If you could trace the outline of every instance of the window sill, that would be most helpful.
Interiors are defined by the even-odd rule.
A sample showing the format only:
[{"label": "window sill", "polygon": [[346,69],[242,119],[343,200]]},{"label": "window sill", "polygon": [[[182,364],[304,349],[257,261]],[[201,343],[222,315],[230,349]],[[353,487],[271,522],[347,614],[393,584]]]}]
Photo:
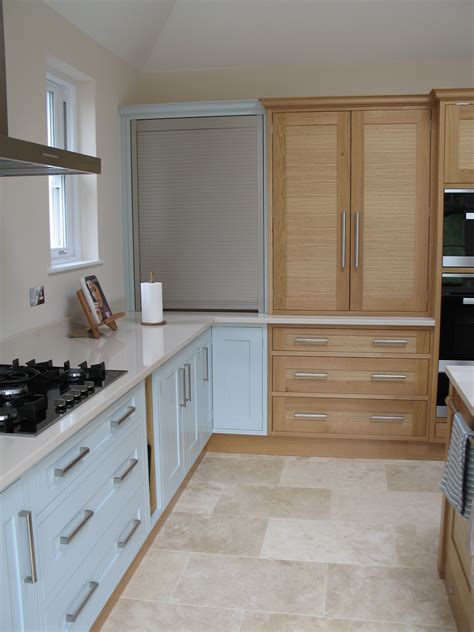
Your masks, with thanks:
[{"label": "window sill", "polygon": [[76,261],[68,263],[63,263],[55,265],[52,265],[48,272],[50,276],[51,275],[59,274],[71,271],[90,267],[103,265],[104,261],[100,259],[95,260],[90,260]]}]

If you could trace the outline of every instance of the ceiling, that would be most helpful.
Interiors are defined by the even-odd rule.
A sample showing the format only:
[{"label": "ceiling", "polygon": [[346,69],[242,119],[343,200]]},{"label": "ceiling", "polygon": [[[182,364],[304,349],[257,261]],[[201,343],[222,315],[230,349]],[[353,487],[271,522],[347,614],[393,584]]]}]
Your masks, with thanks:
[{"label": "ceiling", "polygon": [[474,57],[474,0],[44,0],[47,4],[106,48],[144,72],[162,72],[212,68],[258,66],[273,64],[351,64],[421,57]]}]

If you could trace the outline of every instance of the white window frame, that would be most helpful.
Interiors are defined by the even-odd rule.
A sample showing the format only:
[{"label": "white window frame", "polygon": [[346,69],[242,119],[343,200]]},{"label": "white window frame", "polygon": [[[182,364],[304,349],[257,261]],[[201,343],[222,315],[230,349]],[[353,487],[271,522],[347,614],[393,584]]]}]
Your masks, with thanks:
[{"label": "white window frame", "polygon": [[[49,186],[50,230],[52,221],[53,204],[52,199],[54,187],[64,197],[62,205],[63,213],[56,219],[63,224],[62,230],[65,243],[62,247],[53,247],[51,241],[51,261],[53,267],[72,263],[81,260],[80,243],[80,229],[77,196],[77,183],[75,178],[70,175],[57,175],[48,177]],[[46,84],[46,99],[53,98],[53,120],[49,121],[50,110],[47,106],[48,126],[48,144],[63,149],[74,151],[76,138],[75,86],[63,78],[48,72]]]}]

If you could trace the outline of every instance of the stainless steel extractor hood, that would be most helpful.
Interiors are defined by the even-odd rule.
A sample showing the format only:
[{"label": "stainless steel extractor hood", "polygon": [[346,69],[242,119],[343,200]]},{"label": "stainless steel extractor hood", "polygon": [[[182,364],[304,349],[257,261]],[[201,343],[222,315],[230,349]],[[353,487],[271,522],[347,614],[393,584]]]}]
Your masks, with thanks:
[{"label": "stainless steel extractor hood", "polygon": [[3,14],[3,0],[0,0],[0,176],[22,176],[89,173],[98,175],[101,171],[101,160],[95,157],[10,137],[8,133],[7,98],[5,51]]}]

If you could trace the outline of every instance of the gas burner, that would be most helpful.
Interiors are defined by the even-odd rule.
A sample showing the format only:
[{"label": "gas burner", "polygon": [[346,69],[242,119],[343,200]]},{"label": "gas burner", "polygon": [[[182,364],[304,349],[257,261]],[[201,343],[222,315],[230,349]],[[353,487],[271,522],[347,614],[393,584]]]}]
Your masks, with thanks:
[{"label": "gas burner", "polygon": [[21,367],[14,362],[12,365],[0,365],[0,387],[19,384],[23,384],[38,376],[40,372],[33,368],[26,366]]},{"label": "gas burner", "polygon": [[4,406],[0,408],[0,430],[3,430],[5,432],[14,432],[15,427],[19,424],[18,413],[16,409],[10,407]]},{"label": "gas burner", "polygon": [[8,385],[0,383],[0,397],[6,400],[12,399],[25,394],[28,392],[28,388],[27,384]]}]

